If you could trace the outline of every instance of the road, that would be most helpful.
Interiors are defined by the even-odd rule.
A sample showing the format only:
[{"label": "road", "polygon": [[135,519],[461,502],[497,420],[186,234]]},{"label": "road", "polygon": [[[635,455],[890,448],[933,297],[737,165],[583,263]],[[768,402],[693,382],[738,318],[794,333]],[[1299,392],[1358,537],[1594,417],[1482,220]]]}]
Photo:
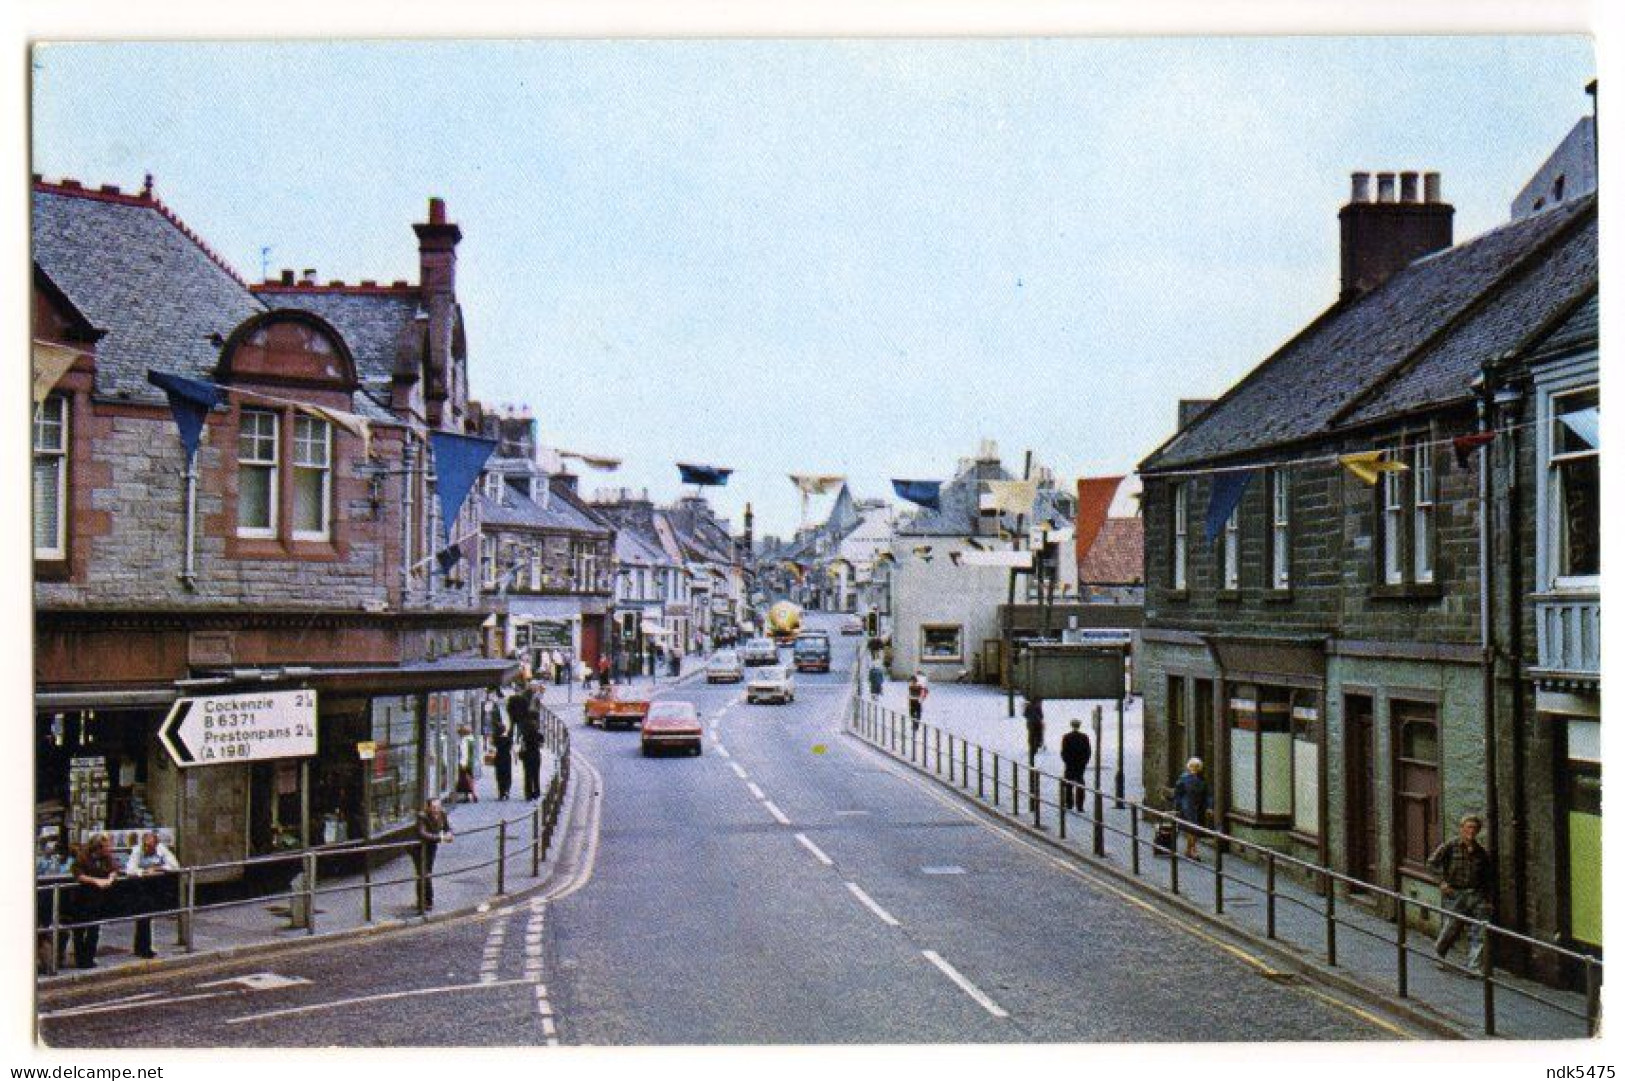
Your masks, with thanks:
[{"label": "road", "polygon": [[602,778],[601,825],[590,878],[572,891],[447,924],[157,977],[138,986],[76,989],[42,1004],[41,1034],[56,1046],[680,1044],[1167,1041],[1392,1039],[1395,1031],[1311,988],[1274,982],[1259,963],[985,820],[944,792],[840,735],[838,722],[857,639],[835,637],[836,671],[801,677],[795,704],[747,706],[738,687],[688,684],[665,693],[695,701],[708,725],[704,755],[642,758],[636,733],[577,729],[576,750]]}]

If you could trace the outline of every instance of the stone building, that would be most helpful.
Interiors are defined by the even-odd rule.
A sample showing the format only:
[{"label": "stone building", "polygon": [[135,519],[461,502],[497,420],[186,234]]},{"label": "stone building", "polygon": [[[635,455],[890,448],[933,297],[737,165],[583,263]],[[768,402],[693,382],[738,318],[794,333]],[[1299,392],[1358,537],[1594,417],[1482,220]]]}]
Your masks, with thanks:
[{"label": "stone building", "polygon": [[[1566,827],[1553,808],[1560,724],[1536,723],[1517,643],[1532,620],[1531,578],[1513,573],[1535,548],[1533,502],[1514,478],[1534,471],[1526,418],[1498,388],[1497,359],[1537,340],[1597,290],[1595,197],[1582,192],[1461,244],[1452,244],[1452,217],[1435,175],[1401,174],[1354,175],[1352,200],[1342,209],[1342,294],[1336,302],[1210,406],[1182,412],[1180,431],[1143,463],[1146,605],[1140,671],[1145,698],[1144,788],[1159,793],[1193,754],[1209,764],[1219,828],[1434,903],[1440,892],[1425,859],[1464,813],[1485,813],[1500,871],[1499,922],[1569,940],[1556,865]],[[1481,490],[1492,492],[1491,548],[1483,548],[1479,509]],[[1483,423],[1499,432],[1482,448],[1469,439]],[[1362,457],[1373,484],[1339,460]],[[1577,750],[1581,767],[1591,746],[1582,721]],[[1586,709],[1566,698],[1551,703],[1583,719]]]},{"label": "stone building", "polygon": [[[466,361],[455,290],[457,229],[436,199],[419,225],[419,281],[383,286],[283,280],[251,288],[146,187],[137,193],[36,180],[33,185],[35,379],[34,454],[35,746],[40,833],[66,845],[102,828],[155,824],[174,828],[180,857],[190,864],[224,861],[389,830],[408,823],[423,797],[446,789],[454,729],[482,688],[499,683],[507,665],[480,656],[480,611],[469,586],[448,585],[435,566],[438,516],[431,450],[437,433],[461,433],[467,413]],[[309,690],[317,700],[315,757],[177,766],[155,736],[177,698],[248,691]],[[165,393],[148,382],[149,370],[194,380],[219,403],[200,411],[193,470]],[[73,358],[55,379],[49,357]]]}]

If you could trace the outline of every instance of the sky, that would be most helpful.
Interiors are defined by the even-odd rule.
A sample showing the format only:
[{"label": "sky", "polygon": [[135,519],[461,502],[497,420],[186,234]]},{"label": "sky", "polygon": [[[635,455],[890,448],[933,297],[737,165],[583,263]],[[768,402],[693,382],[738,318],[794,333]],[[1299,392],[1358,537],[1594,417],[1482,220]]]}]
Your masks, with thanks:
[{"label": "sky", "polygon": [[1503,223],[1515,192],[1590,105],[1584,90],[1596,67],[1585,37],[1331,38],[68,44],[39,46],[33,56],[32,172],[136,188],[150,171],[160,197],[246,277],[314,266],[323,279],[416,279],[415,223],[437,195],[463,230],[457,284],[467,323],[471,392],[488,405],[529,405],[547,443],[625,459],[618,473],[585,472],[581,487],[645,487],[660,501],[681,495],[675,461],[707,462],[736,470],[711,501],[733,519],[751,501],[760,534],[793,531],[802,511],[788,472],[845,473],[858,497],[889,496],[890,477],[944,478],[987,437],[1016,469],[1025,449],[1063,478],[1128,472],[1173,431],[1178,398],[1217,396],[1337,297],[1337,215],[1354,171],[1439,170],[1459,241]]}]

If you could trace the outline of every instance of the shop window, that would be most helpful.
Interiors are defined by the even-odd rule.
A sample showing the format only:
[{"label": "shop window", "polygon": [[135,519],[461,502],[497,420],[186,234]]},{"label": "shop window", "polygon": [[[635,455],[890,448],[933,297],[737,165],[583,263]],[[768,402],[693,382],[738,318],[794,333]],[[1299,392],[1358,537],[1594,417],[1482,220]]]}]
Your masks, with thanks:
[{"label": "shop window", "polygon": [[1292,691],[1284,688],[1237,684],[1230,700],[1231,754],[1231,809],[1245,817],[1256,820],[1274,820],[1284,824],[1291,818],[1293,803],[1293,768],[1291,718]]},{"label": "shop window", "polygon": [[1292,831],[1307,837],[1318,837],[1320,832],[1320,761],[1322,737],[1322,720],[1319,708],[1313,696],[1301,693],[1294,696],[1291,710],[1292,746]]},{"label": "shop window", "polygon": [[963,630],[961,625],[926,625],[921,627],[921,661],[926,662],[962,662],[964,658],[963,643]]},{"label": "shop window", "polygon": [[1602,861],[1600,723],[1593,718],[1571,718],[1566,723],[1567,749],[1562,795],[1567,845],[1569,929],[1571,939],[1600,949],[1602,942]]},{"label": "shop window", "polygon": [[1270,471],[1269,478],[1271,514],[1270,545],[1270,580],[1272,589],[1283,590],[1290,588],[1290,499],[1289,475],[1284,468]]},{"label": "shop window", "polygon": [[376,745],[366,783],[369,836],[412,819],[417,812],[419,783],[418,765],[419,718],[416,698],[412,696],[392,696],[373,699],[370,740]]},{"label": "shop window", "polygon": [[1188,499],[1189,485],[1183,481],[1172,486],[1173,521],[1172,542],[1172,588],[1176,590],[1187,590],[1188,520]]},{"label": "shop window", "polygon": [[328,540],[331,532],[331,428],[326,420],[301,415],[294,417],[293,502],[293,537],[302,540]]},{"label": "shop window", "polygon": [[1402,868],[1427,874],[1427,859],[1441,842],[1442,830],[1439,766],[1439,735],[1436,704],[1396,701],[1391,706],[1396,766],[1396,790],[1398,809],[1396,847]]},{"label": "shop window", "polygon": [[63,559],[66,555],[66,509],[68,430],[67,399],[54,394],[35,408],[33,426],[33,533],[34,555],[36,559]]},{"label": "shop window", "polygon": [[238,535],[245,537],[274,537],[277,527],[278,416],[272,412],[245,409],[241,412],[238,439]]},{"label": "shop window", "polygon": [[1594,388],[1552,397],[1553,422],[1551,426],[1548,495],[1551,544],[1551,575],[1555,585],[1592,586],[1600,570],[1600,415],[1598,390]]}]

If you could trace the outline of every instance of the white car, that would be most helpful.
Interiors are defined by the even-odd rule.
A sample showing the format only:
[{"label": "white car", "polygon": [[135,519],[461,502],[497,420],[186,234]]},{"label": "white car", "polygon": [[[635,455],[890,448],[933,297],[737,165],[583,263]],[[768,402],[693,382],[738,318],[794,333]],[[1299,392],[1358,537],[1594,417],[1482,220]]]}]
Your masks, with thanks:
[{"label": "white car", "polygon": [[753,674],[746,687],[746,696],[747,704],[768,701],[787,703],[795,701],[795,683],[793,670],[787,666],[774,666],[760,669]]},{"label": "white car", "polygon": [[725,682],[738,683],[744,679],[744,669],[737,652],[730,650],[722,650],[714,654],[707,662],[705,670],[708,683]]}]

